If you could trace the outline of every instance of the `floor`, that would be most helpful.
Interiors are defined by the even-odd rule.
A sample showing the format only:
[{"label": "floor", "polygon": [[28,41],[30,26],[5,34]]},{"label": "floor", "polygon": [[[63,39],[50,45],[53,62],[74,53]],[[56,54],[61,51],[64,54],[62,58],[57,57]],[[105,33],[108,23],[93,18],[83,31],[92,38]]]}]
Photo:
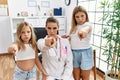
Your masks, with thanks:
[{"label": "floor", "polygon": [[[0,53],[0,80],[12,80],[13,70],[15,66],[15,61],[14,63],[13,56],[11,54],[7,54],[1,55]],[[92,71],[91,70],[90,80],[94,80],[94,76]],[[95,80],[105,80],[103,79],[99,76],[97,74],[97,79]],[[2,65],[1,66],[1,64],[2,64]]]},{"label": "floor", "polygon": [[7,53],[8,54],[1,55],[0,53],[0,80],[12,80],[13,70],[15,66],[15,61],[14,63],[13,56],[12,55]]},{"label": "floor", "polygon": [[[91,71],[90,80],[94,80],[94,76],[93,71]],[[96,75],[96,80],[105,80],[102,78],[98,75]]]}]

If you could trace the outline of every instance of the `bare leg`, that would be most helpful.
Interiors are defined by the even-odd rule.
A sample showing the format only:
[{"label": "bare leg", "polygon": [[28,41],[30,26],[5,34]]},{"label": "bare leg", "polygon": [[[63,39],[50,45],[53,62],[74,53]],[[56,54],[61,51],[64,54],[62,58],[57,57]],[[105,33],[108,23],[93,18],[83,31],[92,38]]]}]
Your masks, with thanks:
[{"label": "bare leg", "polygon": [[36,68],[36,80],[39,80],[39,77],[40,73]]},{"label": "bare leg", "polygon": [[74,68],[73,70],[73,74],[74,80],[80,80],[80,75],[81,71],[80,68]]},{"label": "bare leg", "polygon": [[82,78],[82,80],[89,80],[90,72],[90,70],[81,70]]}]

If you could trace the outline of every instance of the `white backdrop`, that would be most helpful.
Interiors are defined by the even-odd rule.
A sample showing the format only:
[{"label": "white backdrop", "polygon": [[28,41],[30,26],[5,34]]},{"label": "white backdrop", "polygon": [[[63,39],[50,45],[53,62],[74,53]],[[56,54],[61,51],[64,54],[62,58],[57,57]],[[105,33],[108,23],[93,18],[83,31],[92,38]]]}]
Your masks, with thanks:
[{"label": "white backdrop", "polygon": [[4,17],[5,16],[2,17],[1,15],[0,20],[0,54],[8,52],[7,51],[7,49],[10,44],[12,44],[12,37],[11,32],[11,28],[10,25],[11,27],[10,22],[10,18],[6,16]]}]

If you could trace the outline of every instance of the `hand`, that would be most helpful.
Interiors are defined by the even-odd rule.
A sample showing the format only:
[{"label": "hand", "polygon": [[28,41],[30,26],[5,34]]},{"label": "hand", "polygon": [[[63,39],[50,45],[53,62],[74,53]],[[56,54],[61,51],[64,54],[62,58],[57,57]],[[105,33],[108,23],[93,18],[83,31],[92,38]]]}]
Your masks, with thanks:
[{"label": "hand", "polygon": [[49,47],[54,47],[56,42],[55,38],[51,37],[49,37],[45,39],[45,45]]},{"label": "hand", "polygon": [[8,49],[8,53],[13,53],[15,55],[18,51],[18,50],[17,46],[13,45],[11,45]]},{"label": "hand", "polygon": [[42,74],[42,80],[47,80],[48,74]]},{"label": "hand", "polygon": [[81,40],[86,37],[88,33],[86,31],[80,30],[78,32],[78,36],[80,39]]},{"label": "hand", "polygon": [[69,36],[70,35],[65,35],[67,34],[60,36],[63,38],[68,38]]}]

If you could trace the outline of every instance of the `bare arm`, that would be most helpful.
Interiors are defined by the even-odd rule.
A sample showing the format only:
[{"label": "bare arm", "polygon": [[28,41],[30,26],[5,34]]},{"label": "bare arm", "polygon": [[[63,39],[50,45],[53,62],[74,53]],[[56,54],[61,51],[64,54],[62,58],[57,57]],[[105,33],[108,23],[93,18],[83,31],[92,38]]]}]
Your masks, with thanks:
[{"label": "bare arm", "polygon": [[46,78],[48,75],[44,68],[39,60],[38,54],[37,50],[35,56],[36,54],[35,59],[35,61],[36,65],[40,72],[41,70],[44,78],[43,80],[46,80]]}]

